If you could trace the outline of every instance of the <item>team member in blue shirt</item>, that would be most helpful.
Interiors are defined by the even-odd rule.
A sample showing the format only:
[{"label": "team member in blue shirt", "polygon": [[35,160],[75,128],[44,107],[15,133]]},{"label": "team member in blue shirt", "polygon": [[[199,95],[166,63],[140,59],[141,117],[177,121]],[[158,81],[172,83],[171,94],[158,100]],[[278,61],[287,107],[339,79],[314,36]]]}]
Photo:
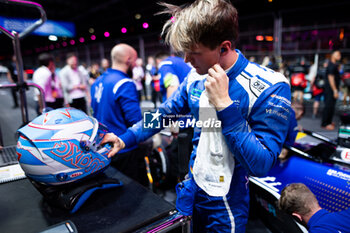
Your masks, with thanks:
[{"label": "team member in blue shirt", "polygon": [[[274,164],[281,150],[290,126],[291,105],[290,100],[290,87],[286,78],[281,74],[248,61],[239,50],[234,49],[238,34],[238,16],[236,10],[229,1],[221,0],[197,0],[193,3],[185,7],[170,6],[173,16],[165,25],[166,41],[170,43],[175,51],[183,51],[185,55],[185,62],[190,62],[194,68],[171,97],[167,99],[153,116],[154,119],[176,114],[192,114],[199,124],[207,110],[214,110],[221,127],[219,132],[212,129],[203,132],[203,125],[195,124],[193,140],[193,149],[190,160],[189,179],[184,182],[177,196],[177,207],[183,214],[192,215],[192,232],[245,232],[245,226],[247,222],[249,205],[248,175],[261,176],[265,175]],[[121,149],[144,140],[161,129],[145,129],[144,124],[140,121],[121,135],[107,134],[102,142],[113,142],[114,145],[108,156],[112,156]],[[216,134],[209,142],[221,141],[221,144],[214,144],[213,150],[203,151],[199,144],[206,136],[208,131]],[[201,107],[206,98],[211,104],[209,108]]]},{"label": "team member in blue shirt", "polygon": [[[91,87],[91,95],[92,99],[91,104],[93,115],[98,121],[106,125],[110,131],[117,135],[125,133],[128,128],[142,119],[141,110],[139,104],[137,91],[135,85],[130,77],[137,58],[137,52],[130,46],[126,44],[118,44],[111,50],[112,67],[107,69],[94,83]],[[136,144],[134,145],[129,145],[119,152],[117,156],[112,160],[112,164],[125,174],[143,184],[147,184],[146,173],[144,166],[143,158]]]},{"label": "team member in blue shirt", "polygon": [[190,71],[191,69],[189,65],[185,63],[183,59],[178,57],[173,56],[169,56],[169,53],[162,52],[157,54],[155,58],[158,69],[158,74],[160,77],[160,85],[162,97],[162,101],[165,102],[166,99],[172,95],[172,94],[179,86]]},{"label": "team member in blue shirt", "polygon": [[281,196],[279,200],[279,208],[283,210],[297,218],[301,223],[307,227],[310,233],[328,233],[332,232],[337,233],[346,233],[350,232],[350,208],[339,212],[335,212],[331,213],[326,210],[321,208],[315,196],[307,186],[301,183],[292,183],[284,188],[281,193]]}]

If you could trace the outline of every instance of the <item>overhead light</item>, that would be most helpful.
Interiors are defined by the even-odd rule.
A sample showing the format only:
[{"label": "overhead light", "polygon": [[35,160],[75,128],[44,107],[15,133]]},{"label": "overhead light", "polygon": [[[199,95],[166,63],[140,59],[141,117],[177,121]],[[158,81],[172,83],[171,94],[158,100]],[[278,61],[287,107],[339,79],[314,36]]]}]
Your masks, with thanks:
[{"label": "overhead light", "polygon": [[265,36],[265,40],[268,41],[273,41],[274,37],[273,39],[273,36]]},{"label": "overhead light", "polygon": [[104,31],[104,36],[107,37],[111,36],[110,35],[110,34],[107,30],[105,33]]},{"label": "overhead light", "polygon": [[263,41],[264,39],[265,38],[261,35],[257,35],[256,38],[257,41]]},{"label": "overhead light", "polygon": [[96,36],[95,35],[91,35],[91,40],[96,40]]},{"label": "overhead light", "polygon": [[344,38],[344,28],[341,28],[340,30],[339,39],[342,41]]},{"label": "overhead light", "polygon": [[70,40],[70,44],[73,45],[75,44],[75,40]]},{"label": "overhead light", "polygon": [[84,43],[85,39],[82,37],[80,37],[79,40],[80,43]]},{"label": "overhead light", "polygon": [[149,26],[150,25],[146,22],[144,22],[142,26],[143,26],[144,29],[147,29]]},{"label": "overhead light", "polygon": [[139,20],[141,18],[141,14],[137,13],[136,15],[135,13],[135,19]]},{"label": "overhead light", "polygon": [[124,26],[121,30],[121,31],[124,35],[127,31],[127,30]]},{"label": "overhead light", "polygon": [[53,35],[51,35],[47,38],[51,41],[57,41],[58,40],[57,36]]},{"label": "overhead light", "polygon": [[90,32],[91,34],[95,32],[94,28],[89,28],[88,32],[89,30],[89,34]]}]

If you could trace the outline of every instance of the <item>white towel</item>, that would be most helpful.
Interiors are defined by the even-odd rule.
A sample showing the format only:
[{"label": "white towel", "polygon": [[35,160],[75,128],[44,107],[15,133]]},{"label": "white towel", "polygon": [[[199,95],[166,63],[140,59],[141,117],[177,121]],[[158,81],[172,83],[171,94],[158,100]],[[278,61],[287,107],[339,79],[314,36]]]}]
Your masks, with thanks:
[{"label": "white towel", "polygon": [[[235,164],[234,156],[230,151],[226,143],[221,127],[217,128],[206,128],[202,127],[201,133],[197,150],[196,158],[194,163],[193,172],[194,179],[199,187],[203,189],[209,196],[225,196],[229,191]],[[213,118],[217,121],[217,116],[215,108],[209,101],[206,90],[202,92],[200,99],[199,106],[199,120],[203,122]]]}]

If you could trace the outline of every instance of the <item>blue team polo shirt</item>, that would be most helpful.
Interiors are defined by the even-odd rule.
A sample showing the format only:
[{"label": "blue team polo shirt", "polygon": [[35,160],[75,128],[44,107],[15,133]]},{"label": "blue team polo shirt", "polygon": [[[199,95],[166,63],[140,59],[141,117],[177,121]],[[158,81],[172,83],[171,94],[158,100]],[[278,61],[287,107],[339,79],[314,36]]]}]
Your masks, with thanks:
[{"label": "blue team polo shirt", "polygon": [[190,72],[191,68],[188,64],[185,63],[183,59],[178,57],[170,56],[162,61],[159,65],[158,70],[159,68],[158,72],[160,75],[160,85],[163,103],[167,98],[167,93],[166,89],[174,83],[178,82],[177,83],[181,84],[189,72]]},{"label": "blue team polo shirt", "polygon": [[310,219],[308,223],[308,225],[309,233],[348,233],[350,232],[350,208],[347,209],[347,210],[336,212],[331,213],[323,209],[320,210],[313,215]]},{"label": "blue team polo shirt", "polygon": [[[100,122],[106,125],[110,131],[118,136],[126,132],[127,129],[142,119],[141,110],[139,104],[137,91],[134,83],[128,75],[118,70],[109,68],[97,79],[91,87],[91,105],[93,112],[93,116]],[[124,153],[136,148],[138,145],[126,147],[118,153]]]}]

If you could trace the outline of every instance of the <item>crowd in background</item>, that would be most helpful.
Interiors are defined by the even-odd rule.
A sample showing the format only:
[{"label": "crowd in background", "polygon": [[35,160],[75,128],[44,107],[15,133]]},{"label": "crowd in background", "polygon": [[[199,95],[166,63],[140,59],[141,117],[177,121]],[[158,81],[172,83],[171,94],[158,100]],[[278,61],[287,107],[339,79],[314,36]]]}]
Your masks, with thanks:
[{"label": "crowd in background", "polygon": [[[66,67],[55,67],[55,58],[48,54],[41,54],[38,58],[39,66],[35,71],[32,77],[32,81],[42,87],[45,93],[45,102],[47,107],[52,108],[67,106],[75,107],[89,114],[90,103],[91,99],[90,94],[90,88],[94,81],[104,73],[110,66],[110,59],[104,58],[99,62],[92,62],[90,66],[87,66],[83,63],[80,65],[76,54],[67,54]],[[326,98],[326,86],[328,82],[328,66],[331,61],[332,54],[319,58],[318,54],[312,59],[308,60],[302,56],[284,61],[280,58],[272,56],[266,56],[259,60],[254,57],[250,57],[249,60],[256,63],[281,73],[290,80],[292,95],[292,102],[298,120],[307,112],[312,114],[312,118],[318,118],[322,117],[323,109],[324,105],[336,105],[336,102]],[[162,55],[163,52],[158,53],[153,56],[148,56],[146,62],[139,58],[137,59],[130,75],[137,89],[139,101],[147,100],[152,102],[156,108],[163,101],[158,72],[158,68],[160,61],[156,62],[156,56]],[[338,93],[335,99],[339,99],[339,109],[348,109],[350,101],[350,65],[345,57],[342,61],[340,56],[334,64],[339,73],[339,77],[336,83],[339,87]],[[10,83],[17,83],[17,73],[15,63],[15,56],[8,66],[1,66],[1,73],[5,75]],[[37,113],[41,114],[43,110],[38,90],[33,98],[37,103]],[[13,108],[19,107],[16,89],[11,89],[13,101]],[[331,119],[328,124],[322,123],[322,127],[329,130],[334,130],[334,124]],[[27,80],[27,74],[23,77]],[[312,105],[312,109],[307,107]],[[330,113],[334,116],[334,111]],[[327,100],[327,103],[321,104]]]},{"label": "crowd in background", "polygon": [[[335,130],[335,124],[333,118],[337,106],[337,110],[347,110],[350,106],[349,104],[350,100],[349,92],[350,82],[350,67],[346,58],[342,59],[340,51],[336,50],[321,59],[316,54],[313,60],[308,60],[304,57],[293,58],[294,60],[285,61],[267,56],[261,61],[261,65],[281,73],[290,80],[292,96],[292,104],[296,114],[296,118],[299,119],[306,113],[311,113],[312,118],[322,118],[321,126],[327,130]],[[255,57],[250,57],[250,61],[256,61]]]},{"label": "crowd in background", "polygon": [[[38,63],[39,65],[29,79],[27,73],[25,73],[24,80],[36,83],[42,87],[45,95],[45,100],[46,106],[50,109],[67,106],[74,107],[82,110],[87,113],[91,99],[89,94],[90,88],[97,78],[101,76],[110,66],[110,59],[104,58],[99,62],[93,62],[89,67],[82,63],[80,65],[77,55],[73,53],[67,54],[65,67],[56,67],[55,62],[55,58],[47,53],[38,55]],[[137,59],[130,75],[137,89],[139,96],[139,101],[146,100],[152,100],[155,106],[163,101],[160,92],[159,76],[157,74],[156,62],[154,56],[148,56],[146,65],[141,58]],[[0,65],[0,69],[1,77],[5,77],[11,83],[17,83],[18,79],[15,55],[8,66]],[[34,99],[37,103],[37,113],[41,114],[43,110],[43,106],[40,100],[40,94],[36,88]],[[18,93],[14,87],[11,91],[13,102],[13,108],[19,108],[18,97]]]},{"label": "crowd in background", "polygon": [[[325,56],[321,58],[317,55],[312,59],[308,60],[302,56],[292,59],[284,61],[280,58],[272,56],[266,56],[259,60],[254,57],[250,57],[249,60],[283,74],[289,79],[291,86],[293,107],[296,113],[296,118],[299,119],[307,112],[312,114],[312,118],[323,118],[322,127],[328,130],[334,130],[335,126],[333,120],[334,111],[331,110],[329,116],[322,116],[324,107],[331,105],[336,105],[335,99],[339,99],[339,108],[344,110],[349,107],[350,99],[350,65],[345,57],[342,61],[340,52],[339,58],[334,64],[339,72],[339,77],[336,83],[339,87],[338,93],[333,101],[326,97],[326,90],[325,86],[328,82],[328,65],[331,61],[331,54]],[[71,53],[67,55],[66,66],[62,67],[55,67],[55,58],[48,54],[41,54],[38,58],[39,66],[34,73],[32,77],[32,81],[40,86],[44,89],[46,106],[50,108],[56,108],[66,106],[76,107],[88,113],[91,99],[89,92],[91,86],[97,78],[101,76],[110,66],[110,59],[104,58],[99,62],[92,62],[90,66],[87,66],[83,63],[80,65],[76,54]],[[160,61],[156,62],[156,55],[160,56],[163,52],[158,53],[153,56],[148,56],[146,61],[138,58],[133,69],[130,74],[137,89],[139,101],[148,100],[152,102],[156,108],[163,100],[160,85],[160,78],[158,74],[158,68]],[[6,76],[9,82],[13,83],[17,82],[16,60],[14,56],[8,66],[1,66],[1,73]],[[36,90],[34,99],[37,103],[37,113],[41,114],[43,107],[40,100],[39,92]],[[19,107],[17,93],[15,89],[11,89],[11,93],[13,100],[13,108]],[[329,118],[328,122],[324,123],[324,118]],[[25,73],[24,79],[29,76]],[[45,71],[49,70],[45,76]]]}]

